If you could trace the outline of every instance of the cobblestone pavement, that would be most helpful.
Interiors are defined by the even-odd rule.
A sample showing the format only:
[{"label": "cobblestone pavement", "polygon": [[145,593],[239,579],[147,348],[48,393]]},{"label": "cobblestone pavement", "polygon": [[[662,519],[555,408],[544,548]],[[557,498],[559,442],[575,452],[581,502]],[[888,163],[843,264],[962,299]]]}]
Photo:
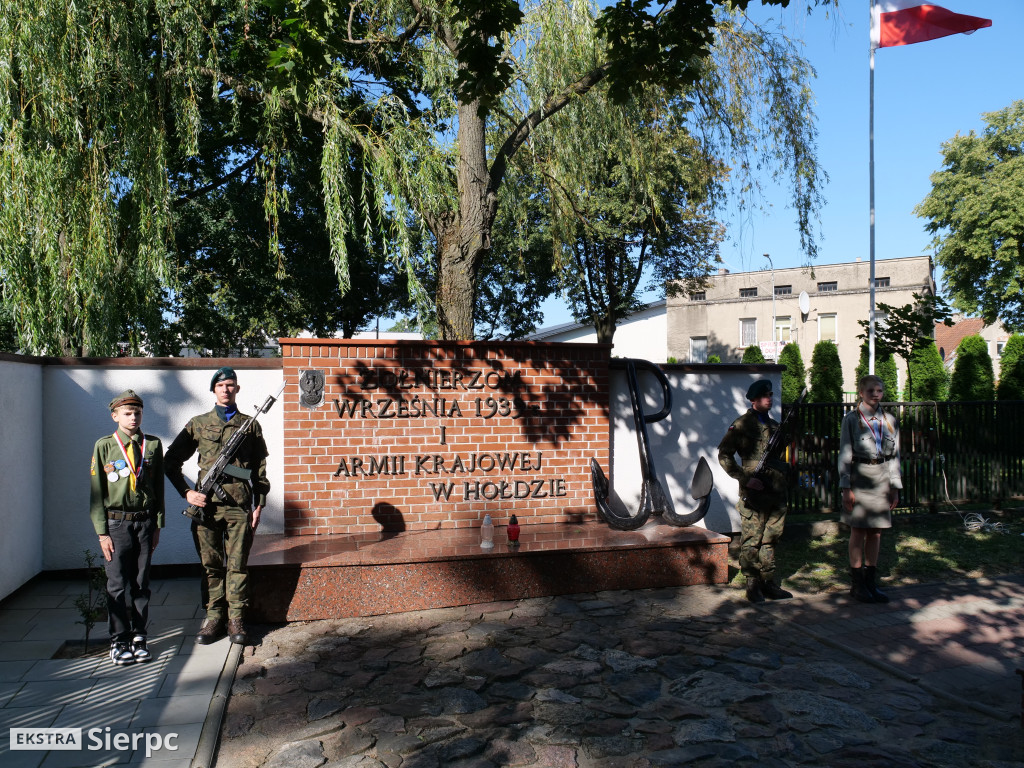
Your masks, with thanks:
[{"label": "cobblestone pavement", "polygon": [[[259,646],[247,649],[237,673],[221,735],[216,768],[487,768],[491,766],[642,768],[649,766],[818,766],[860,768],[935,766],[1024,766],[1019,700],[1007,711],[985,705],[1006,704],[998,698],[959,700],[937,685],[925,667],[915,667],[913,632],[895,649],[879,623],[888,614],[889,628],[951,617],[936,607],[959,602],[917,587],[894,591],[891,606],[853,605],[846,596],[808,597],[751,607],[739,591],[726,587],[686,587],[660,590],[607,592],[442,609],[371,618],[312,622],[267,629]],[[992,605],[1005,608],[1005,623],[1020,626],[1022,583],[999,582],[1007,591]],[[974,581],[959,591],[992,593],[993,587]],[[876,654],[908,671],[867,663]],[[989,639],[998,644],[1003,636],[989,623]],[[929,643],[941,638],[940,630],[928,625]],[[986,614],[976,605],[965,613]]]}]

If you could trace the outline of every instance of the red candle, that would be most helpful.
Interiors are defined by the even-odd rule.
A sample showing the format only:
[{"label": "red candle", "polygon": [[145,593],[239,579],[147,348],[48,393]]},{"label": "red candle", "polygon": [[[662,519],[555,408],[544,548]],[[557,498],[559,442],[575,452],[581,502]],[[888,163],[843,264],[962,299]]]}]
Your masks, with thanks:
[{"label": "red candle", "polygon": [[507,527],[507,535],[510,543],[517,543],[520,535],[520,526],[516,516],[512,514]]}]

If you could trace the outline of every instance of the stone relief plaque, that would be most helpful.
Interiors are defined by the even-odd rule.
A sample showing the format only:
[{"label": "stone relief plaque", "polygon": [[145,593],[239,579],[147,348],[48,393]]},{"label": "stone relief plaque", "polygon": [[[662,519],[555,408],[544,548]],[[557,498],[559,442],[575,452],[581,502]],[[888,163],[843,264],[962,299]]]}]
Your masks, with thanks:
[{"label": "stone relief plaque", "polygon": [[325,378],[325,372],[321,369],[302,370],[299,377],[300,397],[300,406],[311,409],[316,408],[324,404]]}]

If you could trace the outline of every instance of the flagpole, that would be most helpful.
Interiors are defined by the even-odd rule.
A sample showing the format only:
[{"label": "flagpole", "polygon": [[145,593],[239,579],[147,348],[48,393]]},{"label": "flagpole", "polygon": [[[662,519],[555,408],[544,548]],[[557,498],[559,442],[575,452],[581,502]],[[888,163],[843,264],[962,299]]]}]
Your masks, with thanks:
[{"label": "flagpole", "polygon": [[875,371],[875,181],[874,152],[874,75],[875,47],[870,35],[874,25],[875,0],[871,0],[870,5],[871,17],[869,25],[870,70],[869,79],[869,206],[870,210],[869,243],[870,269],[869,298],[868,372],[873,375]]}]

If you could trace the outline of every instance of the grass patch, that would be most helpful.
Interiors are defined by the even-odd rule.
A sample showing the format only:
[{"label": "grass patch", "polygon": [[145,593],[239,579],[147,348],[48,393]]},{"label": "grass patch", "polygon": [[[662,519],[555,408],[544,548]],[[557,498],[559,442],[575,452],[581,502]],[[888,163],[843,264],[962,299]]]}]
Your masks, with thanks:
[{"label": "grass patch", "polygon": [[[962,518],[956,514],[929,514],[897,515],[890,530],[883,533],[878,575],[888,586],[996,576],[1024,571],[1024,518],[1020,513],[996,513],[989,510],[985,517],[1004,524],[1009,533],[964,530]],[[778,572],[786,586],[808,593],[840,591],[849,589],[848,554],[848,531],[840,528],[841,532],[808,539],[785,539],[776,550]]]}]

